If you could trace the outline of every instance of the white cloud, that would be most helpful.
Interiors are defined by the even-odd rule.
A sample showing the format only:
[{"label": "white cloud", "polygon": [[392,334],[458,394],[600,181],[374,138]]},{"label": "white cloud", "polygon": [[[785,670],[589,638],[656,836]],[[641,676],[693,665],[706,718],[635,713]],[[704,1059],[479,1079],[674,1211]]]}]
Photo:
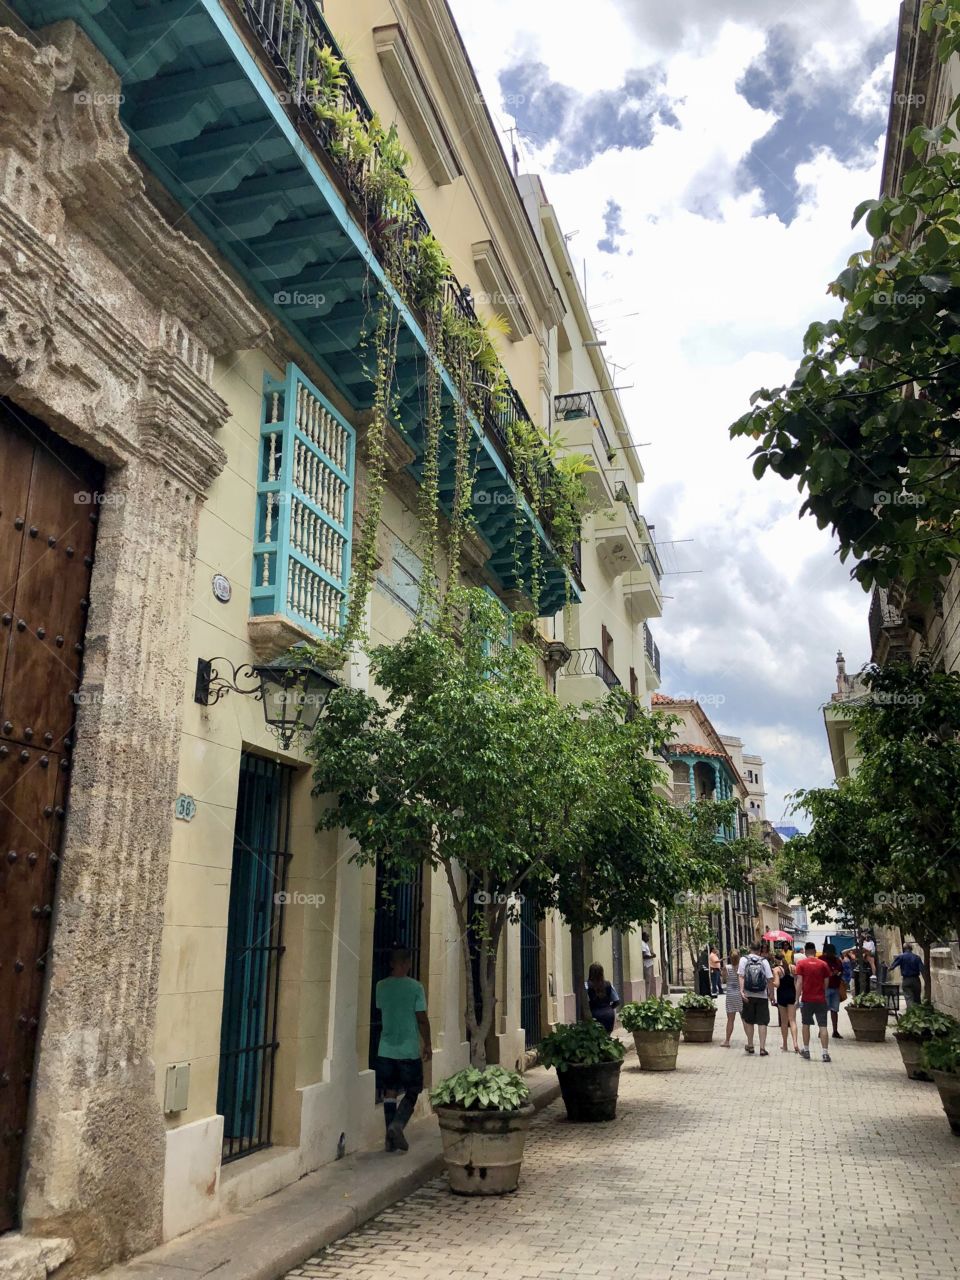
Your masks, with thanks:
[{"label": "white cloud", "polygon": [[[832,77],[863,63],[864,50],[896,17],[897,0],[811,0],[786,8],[759,0],[685,0],[620,4],[597,0],[588,10],[567,0],[490,1],[480,8],[453,1],[487,98],[496,102],[499,71],[522,57],[545,63],[551,79],[588,92],[621,84],[626,71],[658,62],[680,127],[660,127],[644,150],[602,153],[583,169],[565,174],[548,172],[550,153],[526,149],[527,168],[538,171],[566,229],[580,232],[570,247],[586,256],[589,299],[601,321],[607,356],[620,364],[615,381],[635,385],[621,396],[636,440],[653,442],[641,454],[648,479],[639,498],[660,539],[694,539],[665,552],[671,568],[703,571],[667,577],[665,617],[653,626],[662,653],[665,689],[699,689],[724,694],[714,721],[766,756],[770,817],[780,819],[786,791],[828,782],[831,775],[820,707],[833,689],[836,648],[844,648],[851,671],[867,659],[866,598],[839,563],[828,534],[797,518],[800,495],[776,477],[753,481],[744,442],[731,443],[726,430],[760,384],[777,385],[792,376],[807,323],[834,312],[826,287],[864,236],[849,229],[852,208],[879,188],[880,142],[854,125],[842,159],[824,148],[797,170],[802,205],[789,226],[764,211],[758,192],[741,190],[740,163],[776,120],[771,112],[752,109],[735,86],[761,52],[771,27],[785,24],[796,49],[794,87],[804,75]],[[861,118],[866,120],[889,95],[890,60],[849,90]],[[620,205],[623,232],[615,258],[595,250],[608,199]],[[869,169],[857,157],[867,146]]]}]

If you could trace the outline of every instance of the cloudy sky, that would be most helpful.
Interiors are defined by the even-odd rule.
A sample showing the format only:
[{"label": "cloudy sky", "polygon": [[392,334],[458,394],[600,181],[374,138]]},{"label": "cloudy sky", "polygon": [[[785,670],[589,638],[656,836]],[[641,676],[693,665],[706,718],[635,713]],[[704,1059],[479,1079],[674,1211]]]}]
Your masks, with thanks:
[{"label": "cloudy sky", "polygon": [[867,599],[837,560],[830,536],[796,514],[801,498],[777,477],[753,481],[745,447],[728,441],[727,425],[745,411],[754,388],[785,381],[796,366],[805,325],[834,311],[824,289],[864,238],[849,228],[855,203],[877,193],[899,0],[594,0],[588,5],[567,0],[451,0],[493,116],[503,128],[518,127],[524,169],[540,173],[587,277],[589,300],[619,371],[623,402],[647,472],[640,505],[661,539],[685,540],[666,553],[672,569],[701,570],[665,578],[669,599],[655,631],[663,660],[663,692],[707,695],[719,730],[738,734],[767,760],[768,817],[780,821],[787,791],[832,780],[820,708],[834,686],[836,650],[842,648],[853,671],[868,659]]}]

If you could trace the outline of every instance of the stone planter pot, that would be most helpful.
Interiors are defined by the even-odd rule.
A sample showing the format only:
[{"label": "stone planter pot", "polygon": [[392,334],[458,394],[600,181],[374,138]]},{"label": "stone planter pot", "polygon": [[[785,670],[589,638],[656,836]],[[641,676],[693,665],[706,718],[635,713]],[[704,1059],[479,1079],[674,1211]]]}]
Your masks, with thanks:
[{"label": "stone planter pot", "polygon": [[534,1106],[529,1104],[516,1111],[468,1111],[451,1107],[436,1107],[436,1111],[441,1133],[444,1160],[451,1191],[459,1195],[482,1196],[502,1195],[517,1189],[526,1135],[535,1112]]},{"label": "stone planter pot", "polygon": [[614,1120],[616,1113],[621,1062],[610,1061],[587,1065],[572,1064],[566,1069],[557,1071],[562,1096],[569,1121],[577,1123],[588,1123]]},{"label": "stone planter pot", "polygon": [[876,1042],[881,1042],[885,1040],[888,1016],[886,1009],[863,1009],[847,1006],[847,1012],[856,1039],[861,1041]]},{"label": "stone planter pot", "polygon": [[701,1043],[710,1043],[713,1038],[717,1009],[708,1010],[684,1010],[683,1038],[684,1042]]},{"label": "stone planter pot", "polygon": [[931,1070],[930,1074],[937,1087],[943,1107],[953,1133],[960,1138],[960,1075],[935,1070]]},{"label": "stone planter pot", "polygon": [[676,1031],[637,1031],[633,1033],[641,1068],[650,1071],[666,1071],[675,1070],[681,1031]]},{"label": "stone planter pot", "polygon": [[903,1063],[909,1078],[920,1081],[931,1081],[931,1076],[921,1067],[921,1056],[924,1042],[915,1038],[910,1037],[898,1031],[894,1031],[893,1035],[898,1044]]}]

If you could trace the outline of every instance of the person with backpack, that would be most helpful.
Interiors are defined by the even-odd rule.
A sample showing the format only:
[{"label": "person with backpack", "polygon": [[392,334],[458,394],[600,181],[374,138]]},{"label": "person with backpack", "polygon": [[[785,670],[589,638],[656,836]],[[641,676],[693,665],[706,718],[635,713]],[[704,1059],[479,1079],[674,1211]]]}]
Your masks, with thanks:
[{"label": "person with backpack", "polygon": [[761,954],[762,942],[751,943],[749,955],[741,958],[738,967],[738,973],[741,995],[743,999],[742,1019],[747,1037],[746,1053],[754,1055],[754,1029],[759,1028],[759,1056],[769,1056],[766,1047],[767,1033],[770,1021],[770,1002],[773,991],[773,974],[769,961]]}]

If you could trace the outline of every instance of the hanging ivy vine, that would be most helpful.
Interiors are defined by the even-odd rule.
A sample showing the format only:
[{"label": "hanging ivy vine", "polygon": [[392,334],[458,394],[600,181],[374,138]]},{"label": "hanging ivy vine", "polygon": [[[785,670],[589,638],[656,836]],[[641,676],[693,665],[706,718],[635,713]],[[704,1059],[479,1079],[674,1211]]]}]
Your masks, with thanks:
[{"label": "hanging ivy vine", "polygon": [[[562,455],[532,422],[506,411],[509,385],[493,339],[503,322],[483,321],[452,299],[453,267],[436,238],[423,223],[406,170],[411,162],[394,125],[385,128],[376,113],[367,118],[352,96],[349,73],[341,55],[304,26],[303,14],[293,6],[288,20],[309,39],[305,62],[310,74],[298,83],[299,69],[291,59],[288,70],[299,101],[314,115],[343,178],[359,200],[387,279],[402,301],[424,317],[429,353],[425,362],[422,471],[418,508],[423,565],[419,618],[443,616],[440,594],[440,467],[445,429],[453,431],[454,477],[444,548],[449,582],[458,584],[464,541],[470,527],[474,478],[471,463],[472,415],[482,422],[491,417],[504,423],[513,473],[536,514],[543,520],[562,563],[569,566],[587,499],[582,477],[588,463],[584,455]],[[342,658],[362,638],[365,609],[378,564],[378,537],[386,478],[387,429],[400,418],[395,401],[397,353],[401,321],[387,288],[377,288],[364,329],[374,395],[365,448],[365,504],[353,553],[349,602],[343,632],[329,644]],[[538,610],[544,572],[542,544],[517,504],[514,538],[514,571],[517,584],[525,588]],[[442,361],[456,389],[451,422],[444,419],[442,379],[438,361]]]}]

